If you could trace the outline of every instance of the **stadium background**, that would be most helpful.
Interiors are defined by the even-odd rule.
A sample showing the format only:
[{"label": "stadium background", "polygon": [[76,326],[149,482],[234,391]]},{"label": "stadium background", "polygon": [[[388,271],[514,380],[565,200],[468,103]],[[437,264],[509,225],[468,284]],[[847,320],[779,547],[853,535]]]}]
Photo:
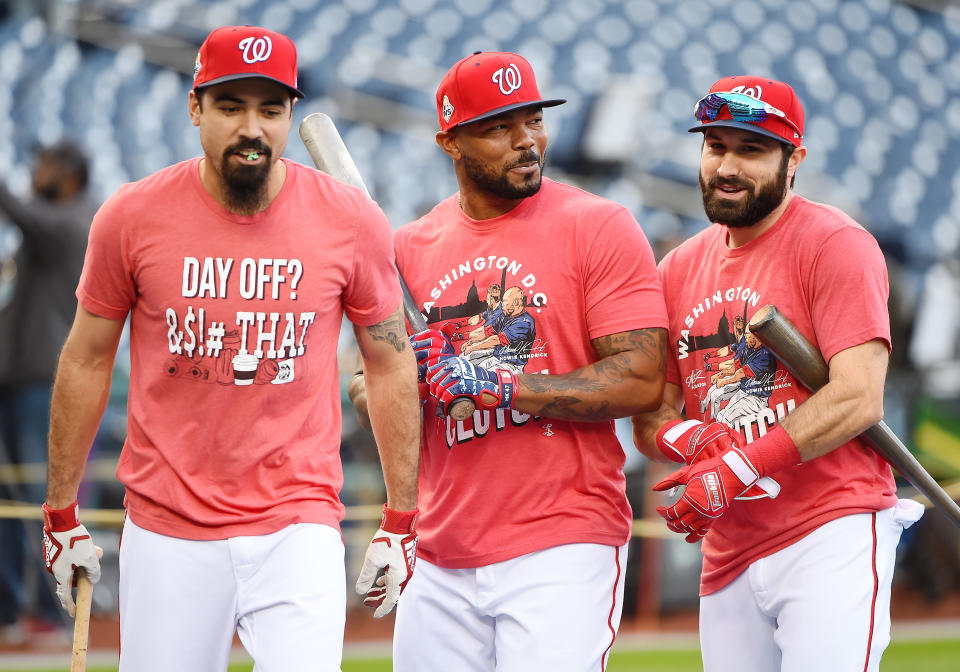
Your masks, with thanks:
[{"label": "stadium background", "polygon": [[[719,76],[756,73],[791,82],[805,107],[807,158],[798,174],[797,193],[842,207],[878,238],[890,266],[894,346],[886,400],[887,421],[940,480],[950,486],[960,475],[960,7],[948,1],[843,0],[387,0],[156,0],[0,1],[0,155],[0,175],[15,193],[27,194],[33,150],[63,137],[75,138],[91,158],[91,194],[101,202],[122,184],[199,153],[199,138],[185,111],[197,47],[211,28],[251,22],[288,34],[298,46],[303,100],[296,106],[286,156],[311,164],[295,130],[303,116],[320,110],[333,116],[368,185],[395,227],[409,221],[457,189],[450,163],[435,145],[434,89],[448,66],[475,50],[514,50],[532,61],[543,94],[569,100],[544,115],[550,134],[547,174],[620,202],[633,211],[659,256],[685,237],[705,227],[696,180],[700,138],[687,133],[694,102]],[[662,540],[641,523],[631,551],[625,622],[664,622],[695,607],[699,552],[678,538]],[[897,585],[905,617],[926,614],[960,617],[960,540],[944,518],[933,511],[903,539]],[[126,361],[121,352],[111,402],[96,444],[81,505],[116,510],[123,496],[111,473],[123,439]],[[352,505],[376,504],[383,496],[372,437],[357,427],[344,393],[345,502]],[[630,448],[628,424],[617,423],[625,444],[630,494],[637,518],[650,511],[646,485],[653,469]],[[96,537],[108,547],[105,582],[97,589],[96,611],[107,616],[116,610],[114,528],[106,516]],[[372,523],[360,508],[344,527],[354,568]],[[16,230],[0,222],[0,258],[17,248]],[[352,369],[354,346],[346,328],[339,348],[344,375]]]}]

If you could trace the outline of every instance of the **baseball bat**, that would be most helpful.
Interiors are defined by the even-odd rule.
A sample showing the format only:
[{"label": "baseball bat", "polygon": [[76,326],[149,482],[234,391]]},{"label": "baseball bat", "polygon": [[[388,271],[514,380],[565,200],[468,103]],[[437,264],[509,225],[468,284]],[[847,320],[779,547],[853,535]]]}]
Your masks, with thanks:
[{"label": "baseball bat", "polygon": [[[359,188],[369,196],[369,192],[361,176],[332,119],[324,113],[312,113],[303,119],[299,128],[300,136],[316,167],[340,181]],[[399,271],[398,276],[403,294],[403,308],[405,316],[415,333],[428,329],[425,318],[419,309]],[[459,399],[450,404],[449,415],[455,420],[463,420],[471,416],[476,408],[474,402],[469,399]]]},{"label": "baseball bat", "polygon": [[[758,310],[748,325],[750,330],[776,356],[801,384],[815,392],[829,382],[829,368],[819,350],[773,305],[767,305]],[[955,524],[960,528],[960,508],[915,458],[884,421],[880,422],[861,433],[860,437],[887,462],[896,469],[922,494],[943,512]]]},{"label": "baseball bat", "polygon": [[74,633],[70,672],[84,672],[86,668],[86,659],[88,647],[89,624],[92,598],[93,586],[86,574],[85,569],[77,569],[77,593],[75,607],[75,618]]}]

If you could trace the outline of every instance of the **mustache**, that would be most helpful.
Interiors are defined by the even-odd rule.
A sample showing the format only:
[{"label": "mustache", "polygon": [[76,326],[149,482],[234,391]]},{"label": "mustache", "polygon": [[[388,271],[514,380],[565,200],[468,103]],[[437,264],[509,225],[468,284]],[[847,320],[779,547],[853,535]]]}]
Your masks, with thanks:
[{"label": "mustache", "polygon": [[504,167],[508,170],[521,165],[533,162],[540,164],[541,160],[541,155],[536,151],[531,149],[522,153],[518,159]]},{"label": "mustache", "polygon": [[709,188],[724,187],[742,188],[752,192],[754,186],[752,182],[747,181],[740,178],[735,178],[713,177],[708,184]]}]

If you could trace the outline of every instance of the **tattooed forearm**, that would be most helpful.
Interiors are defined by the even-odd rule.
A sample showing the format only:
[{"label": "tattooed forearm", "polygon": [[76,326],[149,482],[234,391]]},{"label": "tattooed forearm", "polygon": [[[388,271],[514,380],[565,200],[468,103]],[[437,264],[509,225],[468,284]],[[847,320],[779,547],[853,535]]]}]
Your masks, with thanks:
[{"label": "tattooed forearm", "polygon": [[658,328],[651,328],[619,333],[595,339],[591,342],[598,357],[602,359],[626,351],[638,351],[658,364],[659,367],[666,367],[666,333],[664,329]]},{"label": "tattooed forearm", "polygon": [[398,353],[402,352],[407,348],[408,343],[402,317],[396,313],[379,323],[366,328],[372,339],[376,341],[383,341],[393,346]]},{"label": "tattooed forearm", "polygon": [[567,393],[576,392],[580,393],[597,392],[604,392],[607,388],[605,381],[580,375],[576,373],[559,376],[531,375],[523,377],[523,387],[531,392],[541,393],[560,392]]},{"label": "tattooed forearm", "polygon": [[648,411],[659,406],[662,400],[667,358],[665,329],[647,329],[619,333],[592,340],[598,361],[565,374],[520,375],[518,382],[518,391],[515,404],[522,405],[522,410],[542,416],[580,421],[602,421]]},{"label": "tattooed forearm", "polygon": [[584,406],[583,400],[569,396],[560,396],[542,407],[536,414],[547,417],[562,418],[579,421],[590,421],[594,422],[610,420],[619,416],[612,411],[609,401],[602,401],[598,407],[588,405]]}]

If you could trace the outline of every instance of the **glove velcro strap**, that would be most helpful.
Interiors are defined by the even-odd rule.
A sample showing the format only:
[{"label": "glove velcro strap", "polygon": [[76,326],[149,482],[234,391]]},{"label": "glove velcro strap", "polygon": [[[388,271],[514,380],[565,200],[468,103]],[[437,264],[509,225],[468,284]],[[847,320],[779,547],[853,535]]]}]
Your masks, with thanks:
[{"label": "glove velcro strap", "polygon": [[743,448],[744,453],[757,468],[761,476],[771,475],[802,462],[802,458],[794,441],[782,426],[776,425],[764,435]]},{"label": "glove velcro strap", "polygon": [[78,501],[75,500],[70,506],[62,509],[51,509],[45,502],[42,506],[44,524],[44,528],[49,531],[60,532],[70,530],[80,526]]},{"label": "glove velcro strap", "polygon": [[381,527],[384,531],[396,534],[406,534],[413,531],[419,514],[419,509],[415,509],[411,511],[397,511],[390,508],[385,504],[383,507],[383,518]]},{"label": "glove velcro strap", "polygon": [[686,461],[684,454],[681,450],[678,450],[675,444],[684,433],[703,423],[697,420],[690,420],[684,421],[674,420],[666,423],[661,427],[656,436],[656,445],[662,454],[672,461],[681,463]]},{"label": "glove velcro strap", "polygon": [[749,486],[756,482],[759,477],[759,473],[753,465],[739,449],[734,448],[722,455],[722,459],[744,486]]},{"label": "glove velcro strap", "polygon": [[500,400],[497,406],[500,408],[512,408],[513,401],[518,391],[518,380],[516,374],[506,369],[497,369],[496,374],[498,378],[500,387]]}]

